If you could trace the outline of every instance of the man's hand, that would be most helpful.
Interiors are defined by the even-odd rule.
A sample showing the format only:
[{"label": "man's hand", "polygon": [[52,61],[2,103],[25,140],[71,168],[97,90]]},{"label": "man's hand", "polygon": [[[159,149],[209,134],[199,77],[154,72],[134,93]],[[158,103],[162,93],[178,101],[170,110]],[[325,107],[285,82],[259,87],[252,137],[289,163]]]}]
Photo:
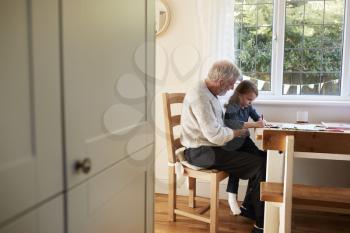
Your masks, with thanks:
[{"label": "man's hand", "polygon": [[235,137],[244,137],[249,135],[249,133],[248,129],[235,129],[237,130],[233,130],[234,136]]}]

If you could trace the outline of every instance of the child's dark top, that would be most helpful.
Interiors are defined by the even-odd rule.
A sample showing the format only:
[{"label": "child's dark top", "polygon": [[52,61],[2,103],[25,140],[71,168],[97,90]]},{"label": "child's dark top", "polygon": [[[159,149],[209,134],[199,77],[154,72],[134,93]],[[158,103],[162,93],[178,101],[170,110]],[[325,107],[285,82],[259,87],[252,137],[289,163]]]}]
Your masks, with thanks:
[{"label": "child's dark top", "polygon": [[[242,107],[237,104],[228,104],[226,110],[224,120],[226,126],[232,129],[242,129],[244,122],[248,121],[250,116],[255,122],[259,120],[260,116],[256,111],[252,105],[250,105],[247,107]],[[231,150],[236,150],[240,148],[243,144],[245,140],[245,137],[237,137],[232,140],[226,144],[225,148]]]}]

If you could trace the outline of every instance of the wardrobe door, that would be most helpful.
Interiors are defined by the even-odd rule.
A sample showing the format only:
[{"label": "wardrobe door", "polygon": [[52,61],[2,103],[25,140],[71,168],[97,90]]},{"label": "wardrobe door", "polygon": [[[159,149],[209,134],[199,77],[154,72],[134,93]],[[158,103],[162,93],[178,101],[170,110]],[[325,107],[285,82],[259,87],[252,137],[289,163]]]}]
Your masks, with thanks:
[{"label": "wardrobe door", "polygon": [[0,225],[19,215],[42,202],[46,201],[54,197],[63,190],[61,125],[59,45],[59,14],[57,0],[0,0],[0,107],[1,111],[0,119]]},{"label": "wardrobe door", "polygon": [[63,201],[62,194],[46,203],[18,217],[14,220],[2,227],[0,227],[0,233],[64,233],[64,228],[63,205]]},{"label": "wardrobe door", "polygon": [[63,0],[62,16],[63,22],[63,47],[65,126],[66,139],[68,198],[68,233],[108,233],[123,232],[138,233],[147,231],[152,232],[153,181],[154,133],[150,108],[154,93],[154,83],[148,75],[154,70],[154,49],[145,42],[154,39],[154,14],[153,1],[139,0]]}]

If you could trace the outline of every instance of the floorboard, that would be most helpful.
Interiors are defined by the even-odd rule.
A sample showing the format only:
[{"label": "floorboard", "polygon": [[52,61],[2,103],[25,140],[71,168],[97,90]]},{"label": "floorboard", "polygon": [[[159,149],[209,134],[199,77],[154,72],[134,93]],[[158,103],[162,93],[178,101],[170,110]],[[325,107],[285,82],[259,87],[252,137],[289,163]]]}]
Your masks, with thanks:
[{"label": "floorboard", "polygon": [[[328,213],[316,211],[293,209],[293,214],[292,233],[350,233],[350,215],[342,214]],[[168,222],[167,205],[167,195],[163,194],[155,194],[155,233],[205,233],[209,232],[209,225],[201,222],[184,217],[178,216],[176,222]],[[226,200],[220,200],[219,221],[219,233],[250,233],[254,222],[244,217],[231,215],[229,211],[229,207]],[[187,197],[181,196],[177,196],[177,202],[180,208],[188,209],[187,204]],[[199,208],[206,205],[209,201],[204,198],[199,198],[198,203]],[[208,211],[205,215],[209,215]]]}]

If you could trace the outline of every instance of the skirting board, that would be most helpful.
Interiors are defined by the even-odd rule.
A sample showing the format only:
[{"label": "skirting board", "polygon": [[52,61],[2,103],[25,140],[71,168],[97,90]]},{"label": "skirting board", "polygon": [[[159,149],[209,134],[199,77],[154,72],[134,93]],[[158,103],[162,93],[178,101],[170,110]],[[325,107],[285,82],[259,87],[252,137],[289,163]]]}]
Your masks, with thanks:
[{"label": "skirting board", "polygon": [[[205,197],[209,197],[210,195],[210,186],[209,182],[198,180],[197,181],[197,196]],[[156,178],[155,185],[155,191],[156,193],[167,194],[168,192],[168,180],[166,179],[162,179]],[[182,179],[178,181],[177,194],[180,195],[188,195],[187,181],[187,177],[183,177]],[[247,181],[244,181],[240,180],[238,194],[238,199],[239,201],[243,201],[246,192],[247,186]],[[227,199],[227,194],[226,190],[227,184],[226,180],[222,182],[221,181],[219,188],[219,198],[222,199]]]}]

